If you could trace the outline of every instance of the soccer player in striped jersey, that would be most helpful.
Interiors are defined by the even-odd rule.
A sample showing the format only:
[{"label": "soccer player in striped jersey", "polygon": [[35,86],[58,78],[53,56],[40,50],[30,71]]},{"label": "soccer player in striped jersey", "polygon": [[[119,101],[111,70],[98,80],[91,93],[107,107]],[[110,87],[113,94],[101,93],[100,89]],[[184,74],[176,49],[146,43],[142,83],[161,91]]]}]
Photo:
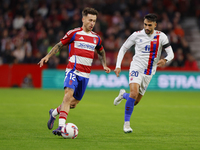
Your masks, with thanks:
[{"label": "soccer player in striped jersey", "polygon": [[70,108],[75,108],[82,98],[89,80],[89,76],[91,71],[91,66],[93,61],[95,49],[97,52],[100,60],[106,73],[110,73],[111,69],[107,67],[106,62],[106,58],[104,48],[103,49],[101,38],[95,33],[92,30],[96,22],[97,17],[98,13],[95,9],[86,7],[82,12],[82,21],[83,23],[82,27],[78,28],[68,31],[62,39],[52,49],[38,64],[42,67],[44,63],[48,61],[50,57],[62,49],[63,46],[68,45],[69,47],[69,62],[66,68],[66,73],[64,81],[64,88],[65,92],[64,97],[62,103],[58,108],[54,109],[50,109],[49,114],[50,114],[50,118],[47,124],[48,128],[51,130],[53,127],[56,116],[59,115],[59,125],[57,129],[53,130],[53,134],[61,136],[61,128],[65,125],[66,121]]},{"label": "soccer player in striped jersey", "polygon": [[[135,54],[132,59],[130,66],[129,75],[129,81],[130,93],[126,93],[125,89],[121,89],[118,96],[114,99],[114,105],[118,105],[123,99],[126,99],[125,109],[124,124],[123,129],[126,134],[132,132],[132,128],[130,126],[130,118],[132,114],[135,105],[139,103],[145,92],[152,78],[156,71],[157,67],[161,67],[165,65],[169,61],[173,60],[174,55],[173,51],[169,43],[167,36],[162,32],[155,30],[157,18],[156,14],[147,14],[144,18],[144,29],[140,31],[135,32],[131,35],[128,38],[122,46],[119,51],[116,64],[116,67],[114,71],[117,77],[118,77],[121,71],[121,63],[123,59],[124,55],[129,48],[134,45],[135,47]],[[160,59],[162,48],[164,48],[167,54],[167,55],[164,59]]]}]

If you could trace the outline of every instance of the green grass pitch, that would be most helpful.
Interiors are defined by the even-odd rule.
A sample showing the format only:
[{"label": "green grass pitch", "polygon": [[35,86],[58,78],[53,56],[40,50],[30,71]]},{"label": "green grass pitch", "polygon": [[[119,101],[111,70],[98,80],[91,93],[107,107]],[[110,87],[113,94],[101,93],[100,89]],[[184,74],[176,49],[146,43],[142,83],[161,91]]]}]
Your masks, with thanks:
[{"label": "green grass pitch", "polygon": [[[131,126],[133,129],[133,133],[125,134],[123,130],[124,109],[125,101],[124,99],[118,106],[114,106],[113,103],[114,98],[118,95],[118,91],[103,91],[87,90],[82,100],[77,106],[76,108],[71,110],[68,117],[67,122],[71,122],[77,125],[79,129],[79,136],[75,139],[66,139],[53,135],[51,130],[48,130],[47,126],[47,122],[49,118],[48,112],[50,108],[56,108],[62,101],[64,90],[58,90],[24,89],[0,89],[0,150],[79,150],[165,150],[200,150],[200,92],[163,92],[147,91],[139,104],[134,109],[131,121]],[[53,128],[56,129],[58,125],[58,117]]]}]

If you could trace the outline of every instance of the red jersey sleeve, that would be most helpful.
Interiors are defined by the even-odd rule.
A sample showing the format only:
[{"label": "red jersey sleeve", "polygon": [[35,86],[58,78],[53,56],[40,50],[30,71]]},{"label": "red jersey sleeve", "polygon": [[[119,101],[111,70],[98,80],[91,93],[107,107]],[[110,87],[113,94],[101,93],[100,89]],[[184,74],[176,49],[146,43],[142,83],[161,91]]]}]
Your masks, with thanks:
[{"label": "red jersey sleeve", "polygon": [[61,41],[63,45],[65,45],[69,44],[72,40],[72,38],[75,33],[70,31],[73,31],[71,30],[69,31],[68,31],[62,39],[59,40]]},{"label": "red jersey sleeve", "polygon": [[59,40],[63,43],[61,44],[65,45],[68,44],[74,41],[76,33],[77,32],[82,30],[82,28],[76,28],[72,30],[69,30],[62,39]]}]

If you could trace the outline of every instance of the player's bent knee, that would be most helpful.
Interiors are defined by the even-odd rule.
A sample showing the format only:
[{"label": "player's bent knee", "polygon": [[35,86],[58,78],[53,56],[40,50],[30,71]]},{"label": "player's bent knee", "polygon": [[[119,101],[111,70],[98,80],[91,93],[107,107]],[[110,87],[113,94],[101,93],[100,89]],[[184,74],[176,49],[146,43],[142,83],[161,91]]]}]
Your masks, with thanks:
[{"label": "player's bent knee", "polygon": [[65,95],[63,99],[63,103],[67,103],[69,106],[71,104],[74,98],[72,98],[74,97],[66,94]]},{"label": "player's bent knee", "polygon": [[134,99],[137,99],[138,95],[139,94],[130,94],[129,98],[130,97]]},{"label": "player's bent knee", "polygon": [[71,104],[70,109],[74,109],[76,106],[77,105],[72,105]]},{"label": "player's bent knee", "polygon": [[80,101],[75,99],[74,99],[71,101],[70,108],[71,109],[75,108]]},{"label": "player's bent knee", "polygon": [[134,106],[135,106],[140,102],[137,101],[135,101]]},{"label": "player's bent knee", "polygon": [[74,105],[70,105],[70,109],[72,109],[76,108],[77,104],[72,104]]}]

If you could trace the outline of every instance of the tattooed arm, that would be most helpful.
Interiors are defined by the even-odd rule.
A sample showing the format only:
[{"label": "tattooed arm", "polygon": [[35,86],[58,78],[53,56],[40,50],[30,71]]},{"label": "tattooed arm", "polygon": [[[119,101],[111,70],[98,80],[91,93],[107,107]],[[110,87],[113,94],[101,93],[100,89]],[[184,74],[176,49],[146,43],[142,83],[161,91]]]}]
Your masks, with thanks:
[{"label": "tattooed arm", "polygon": [[41,66],[39,67],[42,67],[45,61],[46,64],[47,62],[51,56],[55,54],[59,51],[61,50],[64,45],[60,42],[58,43],[57,43],[45,57],[41,59],[39,63],[37,63]]},{"label": "tattooed arm", "polygon": [[103,50],[99,51],[97,49],[98,57],[100,61],[103,66],[104,69],[106,73],[110,73],[111,72],[110,68],[107,67],[106,60],[106,56],[104,48]]}]

